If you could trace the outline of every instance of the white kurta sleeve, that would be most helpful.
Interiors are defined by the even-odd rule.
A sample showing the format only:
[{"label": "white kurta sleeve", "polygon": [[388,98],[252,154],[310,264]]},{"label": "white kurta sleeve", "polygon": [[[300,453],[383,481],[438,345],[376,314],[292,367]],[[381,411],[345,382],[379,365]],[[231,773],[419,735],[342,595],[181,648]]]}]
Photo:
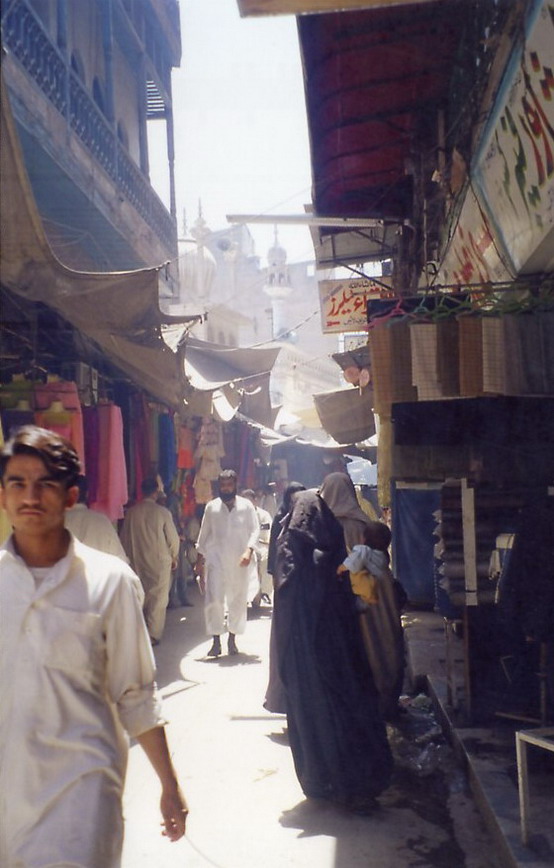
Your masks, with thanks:
[{"label": "white kurta sleeve", "polygon": [[209,502],[205,509],[196,543],[196,548],[198,552],[204,556],[206,555],[212,533],[213,517]]},{"label": "white kurta sleeve", "polygon": [[161,700],[155,684],[155,663],[150,641],[139,602],[140,592],[140,580],[130,571],[121,582],[112,602],[107,619],[107,632],[106,637],[108,661],[107,667],[108,690],[112,700],[116,705],[121,722],[131,738],[165,722],[161,710]]}]

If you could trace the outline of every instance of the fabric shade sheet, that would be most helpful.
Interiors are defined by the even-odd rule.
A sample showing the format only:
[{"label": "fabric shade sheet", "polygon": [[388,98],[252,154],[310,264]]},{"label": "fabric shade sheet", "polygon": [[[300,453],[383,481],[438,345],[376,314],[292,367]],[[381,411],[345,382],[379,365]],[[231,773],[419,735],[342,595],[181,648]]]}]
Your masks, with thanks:
[{"label": "fabric shade sheet", "polygon": [[364,389],[353,388],[333,392],[314,394],[314,402],[323,428],[340,444],[352,444],[363,441],[375,433],[375,425],[373,413],[373,394],[368,386]]}]

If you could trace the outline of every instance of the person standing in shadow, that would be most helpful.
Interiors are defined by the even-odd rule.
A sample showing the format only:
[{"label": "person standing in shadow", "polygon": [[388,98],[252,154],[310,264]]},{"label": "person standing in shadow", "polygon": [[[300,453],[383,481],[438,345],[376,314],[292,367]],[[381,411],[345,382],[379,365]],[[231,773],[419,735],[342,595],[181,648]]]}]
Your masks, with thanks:
[{"label": "person standing in shadow", "polygon": [[[375,684],[379,693],[380,711],[388,721],[398,717],[398,701],[402,688],[404,669],[404,644],[397,584],[391,572],[387,569],[387,574],[378,585],[378,598],[368,606],[360,595],[356,597],[360,629]],[[387,551],[391,536],[388,527],[382,522],[371,520],[359,506],[354,486],[348,473],[335,472],[326,476],[320,490],[321,496],[343,528],[345,542],[349,553],[358,545],[366,545],[383,553]]]},{"label": "person standing in shadow", "polygon": [[368,813],[376,807],[376,797],[389,785],[393,763],[384,722],[379,711],[379,700],[357,623],[355,598],[348,578],[337,574],[337,569],[347,555],[342,527],[318,493],[309,490],[296,493],[277,542],[277,556],[274,618],[279,672],[285,695],[288,732],[297,777],[306,796],[328,800],[356,813]]},{"label": "person standing in shadow", "polygon": [[[272,618],[270,634],[269,659],[269,678],[263,705],[266,710],[275,713],[286,713],[286,695],[280,677],[278,664],[275,627],[275,619]],[[292,507],[293,497],[297,492],[305,490],[305,486],[299,482],[293,481],[285,488],[282,502],[275,515],[271,527],[268,551],[267,572],[272,575],[274,589],[277,581],[277,540],[282,530],[284,520]],[[278,603],[274,594],[273,605],[273,614]]]}]

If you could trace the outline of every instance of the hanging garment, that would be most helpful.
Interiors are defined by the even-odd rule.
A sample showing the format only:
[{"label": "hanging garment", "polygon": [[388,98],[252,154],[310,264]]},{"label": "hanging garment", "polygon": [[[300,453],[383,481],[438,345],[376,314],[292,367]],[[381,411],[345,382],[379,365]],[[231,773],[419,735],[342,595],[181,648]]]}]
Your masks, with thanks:
[{"label": "hanging garment", "polygon": [[159,473],[165,486],[171,483],[177,471],[177,458],[176,451],[175,432],[173,420],[173,415],[169,413],[163,413],[158,416],[159,434],[159,463],[158,465]]},{"label": "hanging garment", "polygon": [[0,408],[7,409],[15,409],[20,402],[24,402],[27,408],[34,408],[33,399],[33,395],[34,381],[27,379],[22,375],[15,374],[9,383],[0,385]]},{"label": "hanging garment", "polygon": [[178,452],[177,464],[180,469],[194,469],[194,457],[195,443],[193,431],[185,425],[181,425],[179,429]]},{"label": "hanging garment", "polygon": [[99,439],[99,463],[98,486],[96,499],[90,503],[91,507],[106,514],[112,522],[124,517],[123,507],[128,501],[126,462],[124,450],[122,415],[120,407],[111,403],[98,405]]},{"label": "hanging garment", "polygon": [[81,412],[81,405],[76,382],[49,378],[46,383],[35,383],[33,387],[33,398],[36,410],[45,410],[49,408],[54,401],[60,401],[65,409]]},{"label": "hanging garment", "polygon": [[84,443],[86,461],[88,490],[89,501],[91,504],[97,502],[100,473],[100,427],[98,409],[97,407],[83,407]]},{"label": "hanging garment", "polygon": [[45,410],[35,412],[35,424],[58,434],[71,442],[75,448],[79,457],[82,473],[86,474],[86,460],[82,416],[80,411],[66,410],[61,402],[56,400]]},{"label": "hanging garment", "polygon": [[76,382],[54,379],[49,379],[46,383],[36,383],[33,390],[33,399],[36,410],[50,412],[53,404],[60,404],[64,411],[71,411],[71,430],[69,438],[77,450],[82,464],[82,472],[85,473],[86,461],[86,455],[84,443],[84,435],[82,409]]},{"label": "hanging garment", "polygon": [[10,439],[14,435],[18,428],[24,425],[31,425],[35,424],[35,413],[30,409],[15,409],[2,409],[1,416],[2,426],[6,434],[6,439]]},{"label": "hanging garment", "polygon": [[150,450],[150,410],[143,394],[134,394],[131,403],[131,451],[133,466],[133,491],[140,492],[143,479],[151,475],[153,463]]}]

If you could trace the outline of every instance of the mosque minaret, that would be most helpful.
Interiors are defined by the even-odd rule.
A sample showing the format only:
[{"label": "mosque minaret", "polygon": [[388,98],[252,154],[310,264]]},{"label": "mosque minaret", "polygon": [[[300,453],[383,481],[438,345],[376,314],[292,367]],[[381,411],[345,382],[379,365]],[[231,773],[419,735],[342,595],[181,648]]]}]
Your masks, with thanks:
[{"label": "mosque minaret", "polygon": [[287,324],[286,311],[287,307],[286,302],[293,289],[289,282],[286,250],[279,245],[277,227],[275,227],[274,245],[268,250],[268,266],[267,281],[263,288],[264,293],[271,299],[272,315],[272,335],[274,339],[282,339],[288,332],[291,324]]}]

